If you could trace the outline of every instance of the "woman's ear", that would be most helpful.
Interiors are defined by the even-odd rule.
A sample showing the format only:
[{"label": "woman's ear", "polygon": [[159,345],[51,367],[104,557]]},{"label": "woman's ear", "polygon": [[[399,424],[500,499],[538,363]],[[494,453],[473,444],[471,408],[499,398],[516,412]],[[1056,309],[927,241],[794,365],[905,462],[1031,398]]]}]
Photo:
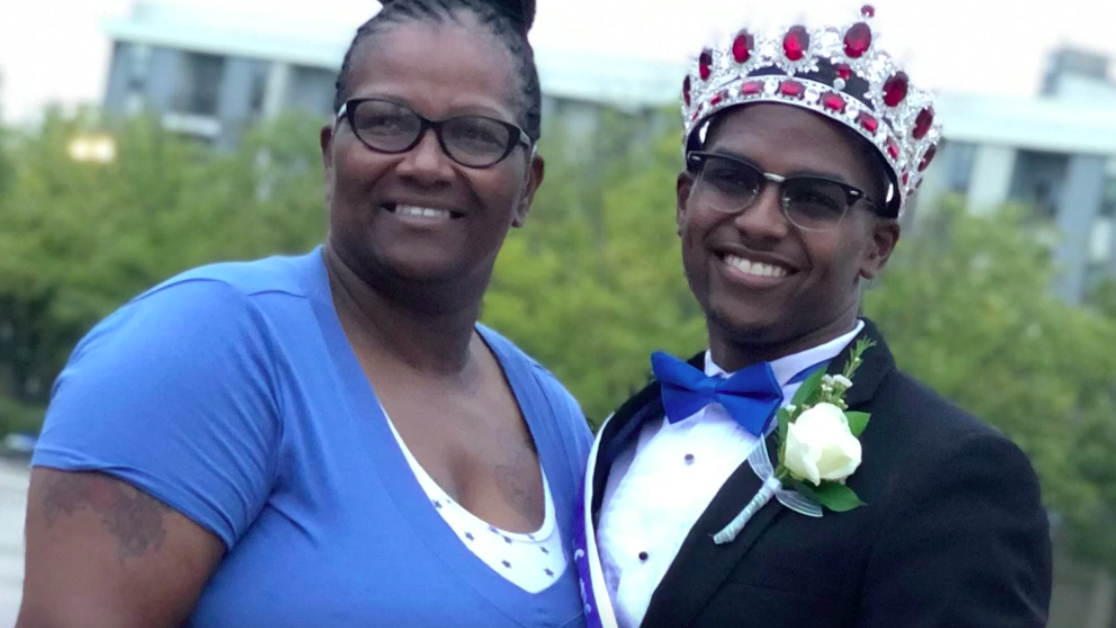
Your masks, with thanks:
[{"label": "woman's ear", "polygon": [[324,193],[327,208],[331,202],[332,192],[332,172],[333,168],[332,151],[332,146],[334,137],[333,132],[333,126],[326,125],[321,128],[319,136],[319,141],[324,172]]},{"label": "woman's ear", "polygon": [[527,179],[524,191],[521,197],[512,222],[512,227],[520,227],[524,225],[535,195],[545,176],[545,160],[537,154],[533,154],[527,170]]}]

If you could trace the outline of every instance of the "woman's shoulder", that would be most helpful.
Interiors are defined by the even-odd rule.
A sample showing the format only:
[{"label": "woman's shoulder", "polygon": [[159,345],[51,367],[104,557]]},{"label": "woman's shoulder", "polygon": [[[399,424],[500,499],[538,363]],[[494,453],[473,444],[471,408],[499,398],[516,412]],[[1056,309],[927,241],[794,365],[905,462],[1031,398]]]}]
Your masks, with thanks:
[{"label": "woman's shoulder", "polygon": [[300,301],[308,292],[307,268],[311,260],[309,256],[296,257],[274,257],[248,262],[226,262],[198,267],[170,278],[136,296],[103,319],[82,338],[71,356],[69,367],[88,360],[95,354],[112,361],[125,359],[132,360],[148,354],[160,355],[164,364],[177,360],[208,362],[216,355],[231,352],[265,353],[270,342],[268,336],[267,311],[291,300],[260,299],[265,295],[288,295]]},{"label": "woman's shoulder", "polygon": [[316,249],[310,253],[296,256],[278,255],[250,261],[231,261],[208,264],[185,271],[166,280],[139,295],[135,300],[142,300],[154,294],[193,283],[213,284],[210,289],[217,291],[229,291],[248,297],[264,294],[277,293],[300,297],[309,295],[317,286],[321,263],[320,250]]}]

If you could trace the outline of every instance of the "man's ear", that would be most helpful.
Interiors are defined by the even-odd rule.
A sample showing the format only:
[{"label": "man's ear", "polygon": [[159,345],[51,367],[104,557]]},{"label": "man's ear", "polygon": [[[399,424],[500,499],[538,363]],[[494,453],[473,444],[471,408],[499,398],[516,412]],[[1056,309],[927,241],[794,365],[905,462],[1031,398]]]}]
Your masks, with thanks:
[{"label": "man's ear", "polygon": [[327,208],[331,202],[332,192],[332,180],[333,160],[332,156],[333,128],[331,125],[325,125],[320,129],[319,139],[324,176],[324,192]]},{"label": "man's ear", "polygon": [[683,170],[678,176],[676,187],[676,233],[681,234],[681,229],[687,209],[689,197],[693,187],[694,181],[693,175],[689,171]]},{"label": "man's ear", "polygon": [[527,179],[526,184],[513,218],[512,227],[520,227],[524,225],[535,195],[545,176],[545,161],[540,155],[533,154],[527,170]]},{"label": "man's ear", "polygon": [[871,241],[861,261],[860,276],[867,280],[873,280],[888,262],[900,237],[901,228],[897,220],[888,218],[875,218],[872,226]]}]

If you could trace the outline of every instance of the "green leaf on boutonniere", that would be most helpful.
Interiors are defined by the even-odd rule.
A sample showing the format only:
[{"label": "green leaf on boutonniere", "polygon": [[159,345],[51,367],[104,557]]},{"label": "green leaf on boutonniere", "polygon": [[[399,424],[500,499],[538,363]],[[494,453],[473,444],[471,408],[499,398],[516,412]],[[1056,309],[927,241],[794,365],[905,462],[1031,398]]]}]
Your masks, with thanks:
[{"label": "green leaf on boutonniere", "polygon": [[850,430],[853,436],[859,438],[869,423],[870,415],[864,412],[846,412],[845,415],[847,418]]},{"label": "green leaf on boutonniere", "polygon": [[817,503],[821,503],[815,491],[816,487],[808,482],[796,479],[788,476],[783,482],[784,487],[791,489],[805,497]]},{"label": "green leaf on boutonniere", "polygon": [[780,445],[780,455],[782,452],[782,446],[786,441],[787,432],[790,421],[790,414],[785,407],[779,409],[777,413],[777,434],[778,442]]},{"label": "green leaf on boutonniere", "polygon": [[864,504],[852,489],[838,482],[825,481],[813,490],[814,496],[822,506],[838,513],[850,511]]},{"label": "green leaf on boutonniere", "polygon": [[824,368],[818,368],[810,377],[805,380],[796,392],[792,400],[791,404],[800,408],[808,403],[820,387],[821,380],[826,373]]}]

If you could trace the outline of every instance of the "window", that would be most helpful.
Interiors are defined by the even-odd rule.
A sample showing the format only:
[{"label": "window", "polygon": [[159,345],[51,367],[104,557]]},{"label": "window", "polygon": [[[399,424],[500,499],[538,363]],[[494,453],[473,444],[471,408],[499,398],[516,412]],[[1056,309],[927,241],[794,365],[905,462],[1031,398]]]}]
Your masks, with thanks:
[{"label": "window", "polygon": [[1101,216],[1110,217],[1116,216],[1116,159],[1111,159],[1106,170],[1106,175],[1102,194],[1103,194],[1099,213]]},{"label": "window", "polygon": [[973,144],[960,142],[945,142],[942,148],[944,153],[949,152],[948,159],[941,159],[945,164],[946,171],[944,175],[947,189],[952,192],[967,193],[970,184],[977,147]]},{"label": "window", "polygon": [[263,113],[267,95],[268,69],[267,65],[260,63],[256,63],[252,69],[251,76],[249,83],[249,101],[248,106],[250,119],[255,120],[259,120]]},{"label": "window", "polygon": [[216,116],[218,107],[218,99],[224,72],[225,60],[220,56],[196,53],[185,53],[182,58],[182,72],[175,100],[176,108],[179,112],[207,116]]},{"label": "window", "polygon": [[1011,200],[1030,206],[1033,212],[1032,217],[1039,220],[1050,220],[1056,218],[1067,175],[1068,167],[1071,156],[1066,154],[1025,150],[1018,150],[1016,158],[1015,168],[1009,194]]},{"label": "window", "polygon": [[150,60],[150,49],[147,45],[141,44],[133,44],[128,49],[128,71],[127,88],[129,92],[143,93],[145,89]]}]

